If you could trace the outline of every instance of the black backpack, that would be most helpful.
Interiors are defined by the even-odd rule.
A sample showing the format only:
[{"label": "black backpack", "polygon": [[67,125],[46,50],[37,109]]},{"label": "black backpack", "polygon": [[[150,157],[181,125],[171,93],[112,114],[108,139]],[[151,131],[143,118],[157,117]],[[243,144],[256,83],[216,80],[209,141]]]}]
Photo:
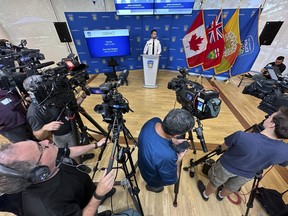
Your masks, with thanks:
[{"label": "black backpack", "polygon": [[282,198],[282,197],[288,190],[282,193],[280,193],[277,191],[272,189],[268,189],[261,187],[262,188],[258,188],[255,195],[256,199],[260,202],[263,207],[270,216],[287,216],[288,214],[288,205],[286,205]]}]

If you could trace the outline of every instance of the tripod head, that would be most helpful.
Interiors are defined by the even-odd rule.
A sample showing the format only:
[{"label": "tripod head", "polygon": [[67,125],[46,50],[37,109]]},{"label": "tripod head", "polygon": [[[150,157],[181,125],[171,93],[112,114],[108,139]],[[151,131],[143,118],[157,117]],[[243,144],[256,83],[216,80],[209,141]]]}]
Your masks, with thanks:
[{"label": "tripod head", "polygon": [[194,162],[192,158],[190,161],[190,166],[184,167],[183,170],[185,171],[189,171],[190,169],[190,175],[193,179],[195,172],[194,167],[206,161],[210,158],[216,155],[219,155],[225,152],[225,150],[223,150],[221,145],[218,145],[215,149],[206,155],[199,159],[195,161]]}]

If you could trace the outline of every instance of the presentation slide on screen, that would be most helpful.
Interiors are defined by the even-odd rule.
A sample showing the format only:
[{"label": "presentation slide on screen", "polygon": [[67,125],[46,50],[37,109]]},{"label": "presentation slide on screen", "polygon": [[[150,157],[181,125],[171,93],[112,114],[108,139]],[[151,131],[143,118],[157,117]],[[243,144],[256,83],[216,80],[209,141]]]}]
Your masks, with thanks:
[{"label": "presentation slide on screen", "polygon": [[118,30],[102,30],[84,31],[84,33],[91,58],[108,57],[121,56],[130,55],[130,49],[129,30],[127,29],[120,29]]},{"label": "presentation slide on screen", "polygon": [[194,0],[155,0],[154,5],[154,14],[191,14],[194,4]]},{"label": "presentation slide on screen", "polygon": [[154,0],[115,0],[115,4],[116,10],[117,15],[153,15],[153,6]]}]

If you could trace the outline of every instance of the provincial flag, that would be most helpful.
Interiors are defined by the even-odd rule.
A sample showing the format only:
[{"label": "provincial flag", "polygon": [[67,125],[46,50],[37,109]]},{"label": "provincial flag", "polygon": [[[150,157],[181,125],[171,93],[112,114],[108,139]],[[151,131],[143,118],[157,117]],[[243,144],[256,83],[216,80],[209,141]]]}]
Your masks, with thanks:
[{"label": "provincial flag", "polygon": [[208,41],[207,47],[205,53],[205,57],[204,62],[202,66],[203,70],[207,70],[211,68],[215,67],[219,65],[221,61],[224,49],[224,44],[225,44],[224,40],[223,29],[223,24],[222,19],[223,21],[222,12],[222,8],[219,13],[212,22],[210,26],[206,29],[206,33]]},{"label": "provincial flag", "polygon": [[239,28],[239,9],[240,11],[239,7],[234,13],[227,23],[224,28],[224,32],[225,44],[223,56],[221,62],[219,66],[215,67],[215,74],[219,74],[224,72],[230,69],[233,65],[236,59],[238,54],[241,47],[240,33]]},{"label": "provincial flag", "polygon": [[203,10],[200,10],[195,20],[190,27],[190,28],[187,32],[182,41],[186,57],[188,68],[194,67],[203,64],[205,56],[204,57],[207,44],[207,40],[205,30],[203,14]]},{"label": "provincial flag", "polygon": [[248,22],[243,30],[241,28],[241,32],[240,34],[242,46],[239,53],[237,58],[232,68],[231,72],[231,76],[236,76],[243,73],[249,72],[255,61],[259,53],[260,49],[259,39],[258,34],[258,26],[260,13],[260,9],[258,8],[257,10],[253,10],[250,17]]}]

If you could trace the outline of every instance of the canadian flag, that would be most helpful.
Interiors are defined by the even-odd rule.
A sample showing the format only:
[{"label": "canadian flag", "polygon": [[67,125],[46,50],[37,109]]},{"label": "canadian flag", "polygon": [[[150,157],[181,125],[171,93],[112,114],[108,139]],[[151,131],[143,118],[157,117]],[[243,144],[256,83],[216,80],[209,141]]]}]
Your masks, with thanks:
[{"label": "canadian flag", "polygon": [[203,15],[203,10],[201,10],[198,14],[195,20],[192,24],[190,28],[182,40],[183,45],[186,57],[188,68],[194,67],[203,64],[205,57],[205,52],[207,45],[207,41],[204,22]]}]

